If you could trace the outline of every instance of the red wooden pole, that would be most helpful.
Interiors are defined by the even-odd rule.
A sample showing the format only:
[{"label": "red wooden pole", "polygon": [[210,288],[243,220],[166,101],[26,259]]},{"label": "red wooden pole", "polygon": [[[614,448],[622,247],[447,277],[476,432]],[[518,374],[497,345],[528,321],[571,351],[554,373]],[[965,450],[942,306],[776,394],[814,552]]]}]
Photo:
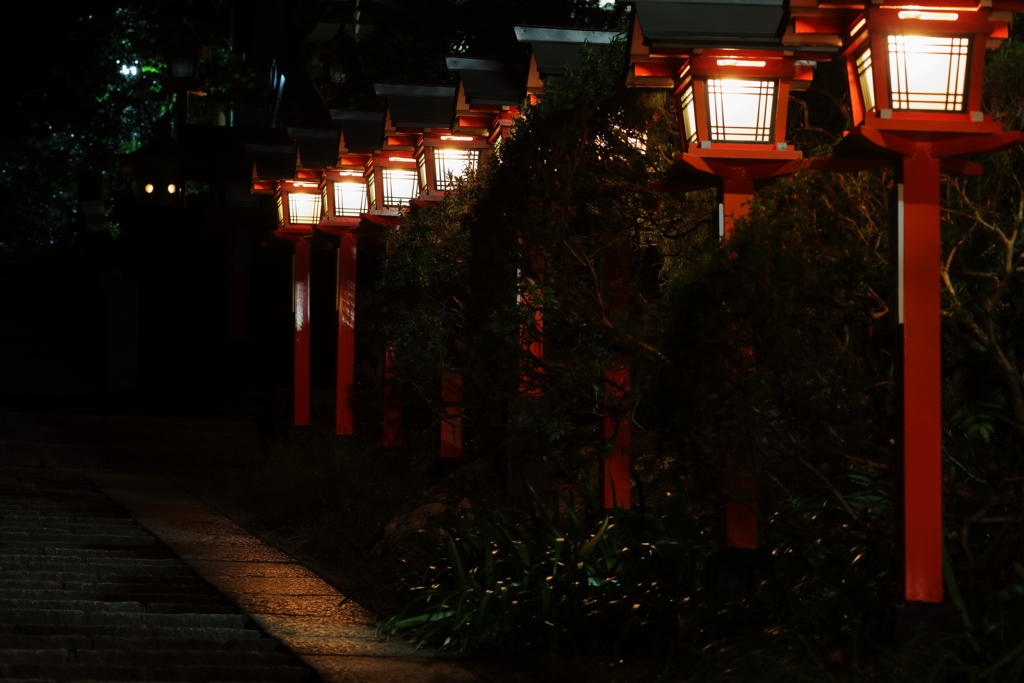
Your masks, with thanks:
[{"label": "red wooden pole", "polygon": [[441,385],[441,396],[444,407],[444,416],[441,422],[440,447],[440,457],[445,458],[462,458],[462,375],[458,372],[446,369],[442,371]]},{"label": "red wooden pole", "polygon": [[[758,545],[757,490],[756,481],[751,472],[750,457],[742,455],[730,454],[727,458],[726,508],[725,513],[725,544],[726,548],[756,549]],[[754,183],[748,180],[725,179],[722,184],[721,199],[723,240],[727,240],[732,236],[736,222],[749,212],[749,204],[754,198]]]},{"label": "red wooden pole", "polygon": [[386,447],[400,447],[403,443],[403,408],[395,369],[395,348],[388,343],[385,348],[384,369],[384,393],[382,445]]},{"label": "red wooden pole", "polygon": [[[607,410],[602,425],[603,436],[608,439],[614,439],[611,454],[602,461],[600,484],[603,505],[606,510],[616,507],[627,509],[631,507],[630,469],[631,449],[631,415],[627,412],[625,416],[618,418],[611,412],[615,409],[610,406]],[[630,368],[627,364],[605,370],[605,380],[608,390],[616,397],[624,396],[628,392],[630,380]]]},{"label": "red wooden pole", "polygon": [[902,240],[900,252],[902,345],[898,378],[901,398],[899,415],[902,457],[902,476],[899,484],[902,496],[900,541],[903,599],[910,601],[941,602],[943,598],[942,557],[941,365],[940,346],[941,340],[939,266],[941,259],[940,232],[940,161],[925,153],[903,158],[903,176],[900,229]]},{"label": "red wooden pole", "polygon": [[[542,302],[542,292],[539,285],[540,270],[539,266],[536,271],[538,280],[529,287],[525,287],[520,297],[520,305],[528,309],[534,308],[533,322],[522,326],[520,333],[521,344],[526,353],[520,384],[520,393],[525,396],[541,396],[542,392],[532,375],[536,372],[542,372],[541,363],[544,355],[543,334],[543,326],[544,320]],[[543,256],[531,249],[530,256],[536,266],[543,264]],[[520,246],[524,242],[520,237]]]},{"label": "red wooden pole", "polygon": [[353,396],[355,352],[356,259],[357,255],[357,238],[349,232],[345,232],[340,239],[337,268],[338,278],[338,330],[336,384],[336,434],[353,435]]},{"label": "red wooden pole", "polygon": [[294,346],[294,425],[310,425],[310,306],[309,302],[310,290],[310,245],[306,238],[300,238],[295,244],[295,250],[293,274],[293,292],[295,323]]},{"label": "red wooden pole", "polygon": [[[631,415],[628,411],[622,416],[615,405],[629,392],[630,376],[630,366],[624,364],[605,370],[605,388],[609,396],[602,424],[602,435],[607,439],[612,439],[612,453],[602,461],[599,487],[601,492],[604,509],[619,507],[628,510],[631,506],[630,469],[631,447]],[[605,257],[604,271],[605,307],[611,315],[625,312],[628,300],[630,281],[628,236],[622,244],[615,247],[614,251]]]},{"label": "red wooden pole", "polygon": [[722,240],[726,241],[731,238],[736,222],[749,212],[749,203],[754,199],[754,185],[753,181],[741,179],[723,179],[720,200],[722,215]]}]

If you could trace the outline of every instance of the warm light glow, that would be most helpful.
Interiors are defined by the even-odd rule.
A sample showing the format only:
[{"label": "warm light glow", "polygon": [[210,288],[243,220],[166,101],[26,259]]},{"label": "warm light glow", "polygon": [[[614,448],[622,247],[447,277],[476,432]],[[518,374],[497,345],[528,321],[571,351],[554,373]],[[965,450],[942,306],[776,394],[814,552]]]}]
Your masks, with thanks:
[{"label": "warm light glow", "polygon": [[683,93],[681,99],[681,107],[683,122],[684,133],[686,142],[697,142],[696,119],[693,90],[692,85],[686,88]]},{"label": "warm light glow", "polygon": [[716,64],[720,66],[757,67],[762,67],[766,66],[766,61],[756,60],[725,59],[724,59],[719,59]]},{"label": "warm light glow", "polygon": [[[381,168],[383,185],[383,202],[385,206],[392,207],[400,206],[419,196],[419,184],[417,174],[414,170],[390,168]],[[414,161],[411,159],[403,158],[402,161]]]},{"label": "warm light glow", "polygon": [[146,184],[144,188],[145,193],[149,194],[153,193],[154,189],[155,189],[153,184]]},{"label": "warm light glow", "polygon": [[895,10],[910,10],[933,11],[939,10],[959,12],[976,12],[978,8],[954,7],[930,6],[907,4],[909,5],[889,6],[884,6],[880,9]]},{"label": "warm light glow", "polygon": [[962,111],[964,107],[964,94],[966,82],[969,44],[969,38],[963,37],[907,35],[890,35],[887,39],[889,75],[891,94],[891,108],[898,109],[941,111]]},{"label": "warm light glow", "polygon": [[167,192],[170,194],[174,194],[177,190],[176,186],[173,184],[169,184],[167,187]]},{"label": "warm light glow", "polygon": [[287,192],[288,204],[289,223],[295,225],[315,225],[319,223],[322,210],[322,198],[320,194]]},{"label": "warm light glow", "polygon": [[957,21],[959,14],[951,12],[927,12],[912,10],[903,10],[897,14],[900,19],[934,20],[941,21]]},{"label": "warm light glow", "polygon": [[338,175],[348,177],[362,177],[364,173],[353,171],[337,171]]},{"label": "warm light glow", "polygon": [[476,169],[480,156],[479,150],[468,150],[445,148],[437,148],[433,151],[436,191],[449,191],[455,189],[455,180],[462,177],[468,172]]},{"label": "warm light glow", "polygon": [[367,203],[366,186],[361,182],[345,181],[333,183],[334,191],[334,209],[335,217],[356,217],[367,211]]},{"label": "warm light glow", "polygon": [[475,139],[471,136],[461,136],[447,135],[443,135],[439,138],[444,141],[472,141]]},{"label": "warm light glow", "polygon": [[298,182],[293,182],[291,186],[295,187],[310,188],[314,188],[318,187],[318,183]]},{"label": "warm light glow", "polygon": [[856,67],[860,91],[865,111],[870,111],[875,109],[875,100],[872,65],[871,53],[870,49],[866,49],[856,58]]},{"label": "warm light glow", "polygon": [[410,158],[406,157],[389,157],[388,160],[394,162],[413,162],[414,160]]},{"label": "warm light glow", "polygon": [[862,17],[854,26],[851,30],[850,33],[851,36],[855,35],[862,28],[866,25],[866,17]]},{"label": "warm light glow", "polygon": [[777,82],[773,80],[709,79],[707,83],[710,141],[768,143],[772,142],[772,126],[774,115],[774,105]]}]

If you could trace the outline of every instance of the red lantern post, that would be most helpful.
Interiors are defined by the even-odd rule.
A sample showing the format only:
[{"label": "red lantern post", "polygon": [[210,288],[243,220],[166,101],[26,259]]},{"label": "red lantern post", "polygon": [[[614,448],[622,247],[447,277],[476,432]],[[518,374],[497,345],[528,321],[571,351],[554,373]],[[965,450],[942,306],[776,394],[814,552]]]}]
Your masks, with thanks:
[{"label": "red lantern post", "polygon": [[[518,41],[530,47],[529,67],[526,77],[526,90],[533,105],[541,102],[545,85],[560,80],[569,69],[584,67],[586,62],[585,44],[599,50],[621,35],[615,31],[523,26],[515,26]],[[629,392],[630,370],[628,365],[613,361],[604,374],[605,404],[601,427],[602,436],[609,442],[610,454],[601,461],[598,484],[604,508],[609,509],[616,507],[627,509],[631,507],[630,427],[632,415],[621,407]],[[624,313],[628,299],[630,283],[629,240],[616,245],[603,259],[602,295],[606,303],[606,311],[611,315]],[[523,334],[528,352],[539,360],[543,359],[543,346],[540,341],[543,324],[543,310],[538,305],[535,321],[536,328]],[[533,292],[523,297],[525,305],[536,305]],[[524,381],[524,390],[532,391],[531,383]]]},{"label": "red lantern post", "polygon": [[855,124],[837,150],[838,155],[896,160],[899,223],[893,227],[899,245],[897,318],[900,332],[897,352],[898,450],[901,456],[899,548],[901,557],[900,596],[906,602],[939,603],[943,598],[942,553],[941,358],[940,343],[940,169],[977,174],[982,169],[961,157],[969,154],[995,150],[1023,141],[1020,132],[1003,133],[1001,125],[980,112],[985,48],[997,47],[1006,36],[1010,12],[1024,9],[1021,2],[980,3],[967,0],[923,0],[912,5],[887,0],[874,4],[859,4],[845,11],[838,36],[843,44]]},{"label": "red lantern post", "polygon": [[319,189],[319,171],[302,170],[295,145],[249,145],[246,150],[255,156],[252,184],[253,194],[274,194],[277,210],[277,228],[273,234],[294,244],[292,295],[294,319],[294,396],[293,419],[295,425],[310,425],[310,246],[309,239],[313,234],[313,229],[320,221],[322,198]]},{"label": "red lantern post", "polygon": [[361,217],[368,209],[368,195],[364,169],[370,155],[348,152],[343,131],[337,153],[337,163],[325,170],[320,183],[323,213],[318,229],[339,237],[336,285],[336,307],[338,315],[335,422],[337,434],[352,435],[354,430],[353,397],[355,354],[355,327],[357,239],[353,232],[361,224]]},{"label": "red lantern post", "polygon": [[[683,152],[677,156],[662,190],[685,190],[715,187],[718,191],[718,220],[721,239],[728,241],[738,220],[747,214],[757,182],[794,172],[802,165],[802,154],[786,142],[787,113],[790,88],[807,88],[816,62],[831,56],[815,46],[801,52],[783,48],[779,40],[785,26],[785,9],[779,1],[752,2],[747,16],[738,18],[711,5],[696,9],[689,3],[638,2],[633,17],[627,85],[672,88],[679,105]],[[750,454],[733,454],[728,461],[724,543],[727,548],[754,549],[758,547],[757,489]]]}]

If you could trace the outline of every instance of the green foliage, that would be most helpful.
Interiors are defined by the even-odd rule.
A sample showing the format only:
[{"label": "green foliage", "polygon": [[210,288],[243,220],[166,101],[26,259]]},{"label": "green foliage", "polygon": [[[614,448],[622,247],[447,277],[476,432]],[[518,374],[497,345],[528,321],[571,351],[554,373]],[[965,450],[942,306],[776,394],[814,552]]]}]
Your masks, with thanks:
[{"label": "green foliage", "polygon": [[[569,73],[526,111],[488,169],[465,187],[465,205],[415,215],[392,244],[387,279],[395,284],[389,334],[418,346],[416,372],[457,366],[467,381],[466,414],[481,435],[470,456],[541,459],[569,485],[586,480],[609,447],[594,428],[599,416],[617,412],[632,417],[633,461],[652,499],[646,523],[617,513],[605,529],[583,510],[553,502],[515,514],[494,501],[437,535],[423,534],[423,563],[412,565],[407,608],[381,627],[390,634],[410,631],[417,643],[461,648],[525,644],[646,661],[671,680],[941,680],[1018,680],[1022,602],[1024,385],[1020,368],[1024,311],[1024,196],[1020,150],[992,155],[981,178],[944,180],[943,275],[944,449],[949,595],[964,617],[965,631],[944,642],[895,649],[883,630],[893,605],[895,396],[888,204],[894,180],[891,170],[837,175],[801,173],[763,185],[728,244],[719,244],[709,192],[676,195],[651,190],[651,182],[663,179],[678,145],[673,104],[661,94],[621,88],[622,44],[589,51],[587,68]],[[738,462],[757,476],[763,545],[774,552],[774,577],[741,595],[723,596],[702,584],[703,565],[722,505],[721,490]],[[992,115],[1010,127],[1021,126],[1020,44],[1012,39],[988,70]],[[840,137],[843,94],[807,94],[830,102],[828,116],[812,110],[793,138],[815,146]],[[689,554],[674,558],[651,608],[645,575],[671,539],[689,539]],[[607,368],[628,362],[632,384],[619,395],[604,378]],[[611,285],[610,265],[623,256],[632,262],[628,291]],[[686,506],[674,509],[660,493],[671,490]],[[521,399],[524,383],[543,398]],[[420,339],[412,320],[428,321]],[[542,358],[527,347],[543,341]]]},{"label": "green foliage", "polygon": [[402,610],[381,622],[379,632],[410,635],[417,645],[463,649],[470,647],[501,649],[504,642],[538,649],[588,651],[611,646],[624,656],[644,648],[653,639],[662,639],[676,627],[679,599],[700,585],[699,570],[713,544],[707,531],[678,494],[665,517],[654,519],[633,518],[619,510],[613,510],[595,528],[586,520],[597,512],[596,500],[592,488],[580,512],[569,501],[556,498],[550,510],[535,495],[522,510],[509,510],[494,496],[485,507],[474,505],[458,527],[443,527],[439,535],[423,531],[419,536],[421,551],[429,567],[412,570],[404,579],[411,597]]}]

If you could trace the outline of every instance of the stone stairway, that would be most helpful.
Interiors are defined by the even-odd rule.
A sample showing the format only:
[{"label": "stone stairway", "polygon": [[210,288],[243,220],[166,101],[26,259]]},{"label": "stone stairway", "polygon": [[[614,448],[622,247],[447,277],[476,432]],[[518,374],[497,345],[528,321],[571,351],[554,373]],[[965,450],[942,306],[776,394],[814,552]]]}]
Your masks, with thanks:
[{"label": "stone stairway", "polygon": [[236,460],[259,451],[262,442],[254,422],[241,421],[123,416],[45,414],[0,411],[0,465],[28,467],[110,469],[163,469],[186,470],[211,459]]},{"label": "stone stairway", "polygon": [[0,681],[37,683],[75,681],[199,681],[291,682],[305,679],[312,671],[257,628],[249,618],[203,580],[81,474],[75,472],[11,466],[24,463],[22,456],[10,457],[6,444],[0,444]]}]

